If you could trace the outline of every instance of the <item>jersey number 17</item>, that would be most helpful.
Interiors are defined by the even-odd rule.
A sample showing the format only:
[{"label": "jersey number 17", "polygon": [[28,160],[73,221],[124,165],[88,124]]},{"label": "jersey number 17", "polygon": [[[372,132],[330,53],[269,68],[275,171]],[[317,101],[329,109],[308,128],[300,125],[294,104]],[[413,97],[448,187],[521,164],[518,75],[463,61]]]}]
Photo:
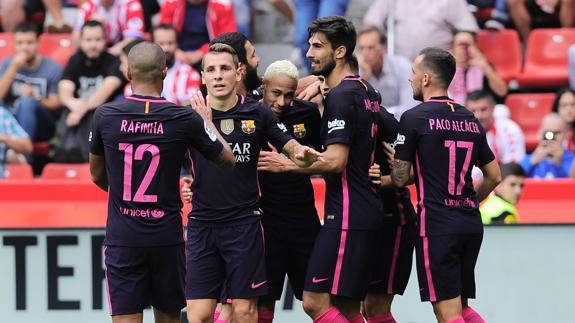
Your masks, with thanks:
[{"label": "jersey number 17", "polygon": [[[469,168],[470,163],[474,144],[473,142],[461,141],[445,140],[444,147],[449,148],[449,162],[448,185],[448,190],[451,195],[461,195],[463,187],[465,183],[465,176]],[[456,163],[456,148],[462,148],[467,150],[464,162],[460,173],[459,182],[455,190]]]}]

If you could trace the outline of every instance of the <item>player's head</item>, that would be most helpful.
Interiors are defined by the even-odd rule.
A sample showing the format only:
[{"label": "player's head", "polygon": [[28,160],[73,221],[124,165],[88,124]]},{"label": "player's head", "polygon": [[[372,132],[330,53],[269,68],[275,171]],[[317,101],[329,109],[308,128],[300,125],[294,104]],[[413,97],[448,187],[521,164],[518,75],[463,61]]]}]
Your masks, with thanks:
[{"label": "player's head", "polygon": [[93,20],[88,20],[90,21],[85,22],[80,31],[80,42],[79,46],[81,51],[89,58],[94,59],[99,57],[106,49],[106,40],[105,29],[101,22]]},{"label": "player's head", "polygon": [[485,130],[489,130],[493,126],[494,118],[494,111],[496,102],[494,98],[489,92],[482,90],[473,91],[467,95],[466,104],[467,109],[471,111],[478,120],[482,126]]},{"label": "player's head", "polygon": [[127,73],[128,79],[132,84],[133,88],[141,84],[154,85],[159,88],[160,92],[163,86],[163,80],[167,74],[166,57],[162,48],[155,43],[144,41],[134,46],[130,51],[128,55],[128,69]]},{"label": "player's head", "polygon": [[17,54],[21,53],[25,54],[27,63],[29,64],[32,63],[38,54],[38,29],[33,23],[24,22],[17,25],[13,33],[15,51]]},{"label": "player's head", "polygon": [[329,16],[314,20],[308,27],[308,41],[310,46],[306,56],[311,61],[311,73],[316,75],[329,76],[337,64],[343,65],[350,62],[353,58],[357,35],[354,27],[351,22],[340,16]]},{"label": "player's head", "polygon": [[297,67],[289,61],[285,60],[280,60],[274,62],[267,67],[264,76],[264,95],[263,99],[265,104],[269,106],[276,114],[281,114],[284,109],[291,105],[297,86],[299,75]]},{"label": "player's head", "polygon": [[455,59],[448,51],[438,48],[432,47],[428,47],[423,49],[415,59],[412,65],[412,74],[409,79],[412,86],[414,99],[420,101],[424,101],[424,92],[431,90],[446,90],[451,82],[455,73]]},{"label": "player's head", "polygon": [[206,87],[209,95],[217,99],[223,100],[227,99],[230,95],[235,95],[236,84],[241,81],[241,73],[239,67],[239,63],[237,55],[235,51],[231,46],[224,44],[217,43],[210,46],[208,51],[204,56],[202,60],[202,82]]},{"label": "player's head", "polygon": [[387,37],[377,28],[372,26],[364,29],[359,32],[357,42],[358,53],[363,59],[365,63],[373,69],[381,70],[383,62],[383,59],[387,51]]},{"label": "player's head", "polygon": [[219,35],[211,40],[210,44],[220,43],[229,45],[235,50],[238,57],[238,59],[242,66],[242,80],[247,91],[250,91],[256,89],[261,85],[261,81],[258,75],[257,69],[260,63],[260,59],[256,52],[256,49],[247,37],[241,33],[237,32],[229,32]]},{"label": "player's head", "polygon": [[145,40],[139,39],[134,39],[127,44],[122,48],[122,52],[120,54],[120,70],[123,74],[126,79],[128,79],[127,73],[128,69],[128,55],[131,49],[138,44],[144,41]]},{"label": "player's head", "polygon": [[501,170],[502,180],[495,190],[496,193],[502,198],[511,204],[516,205],[519,201],[523,192],[525,179],[526,175],[524,169],[517,163],[512,162],[501,165]]},{"label": "player's head", "polygon": [[166,56],[166,65],[171,68],[175,62],[175,54],[178,48],[177,34],[177,30],[172,25],[166,24],[160,24],[152,29],[152,38],[153,42],[157,44],[161,47],[164,52]]}]

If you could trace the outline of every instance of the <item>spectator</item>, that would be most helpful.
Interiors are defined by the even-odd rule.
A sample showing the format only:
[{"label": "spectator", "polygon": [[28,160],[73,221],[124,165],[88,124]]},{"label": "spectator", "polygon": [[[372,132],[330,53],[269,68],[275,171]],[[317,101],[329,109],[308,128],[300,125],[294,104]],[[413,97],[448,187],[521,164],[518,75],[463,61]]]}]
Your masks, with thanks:
[{"label": "spectator", "polygon": [[309,48],[308,39],[308,27],[313,20],[319,18],[329,16],[344,16],[348,6],[349,0],[293,0],[295,8],[297,8],[297,13],[295,16],[295,45],[300,51],[302,61],[308,70],[310,70],[311,66],[306,54]]},{"label": "spectator", "polygon": [[112,100],[120,91],[122,83],[122,76],[119,70],[119,59],[106,51],[106,36],[104,25],[97,21],[91,20],[86,22],[80,31],[80,48],[70,59],[65,69],[61,80],[58,85],[59,95],[61,102],[66,108],[62,114],[58,130],[59,146],[56,150],[55,161],[60,162],[88,162],[89,144],[87,140],[90,132],[93,112],[99,106]]},{"label": "spectator", "polygon": [[563,120],[568,126],[568,130],[565,141],[564,146],[570,151],[575,151],[574,137],[575,135],[575,91],[569,88],[565,88],[558,91],[554,102],[552,108],[552,112],[556,112]]},{"label": "spectator", "polygon": [[482,220],[484,224],[513,224],[519,222],[519,215],[515,207],[519,201],[523,192],[525,179],[526,175],[522,167],[516,163],[506,163],[501,166],[502,181],[495,189],[493,194],[491,194],[481,206],[480,209]]},{"label": "spectator", "polygon": [[574,44],[569,47],[568,52],[569,73],[569,81],[570,87],[571,89],[575,89],[575,44]]},{"label": "spectator", "polygon": [[516,28],[524,41],[527,41],[530,32],[532,28],[550,27],[573,27],[575,22],[575,0],[508,0],[509,11]]},{"label": "spectator", "polygon": [[175,27],[171,25],[159,25],[153,29],[152,36],[154,42],[160,46],[166,55],[166,63],[168,71],[164,81],[162,96],[168,100],[179,105],[190,105],[190,96],[200,88],[201,84],[201,78],[199,72],[187,64],[184,64],[176,58],[176,53],[178,49],[177,34]]},{"label": "spectator", "polygon": [[541,138],[539,143],[533,153],[528,155],[522,160],[521,165],[529,178],[562,178],[569,177],[571,172],[571,167],[575,157],[574,153],[564,148],[563,145],[567,131],[567,125],[557,113],[552,112],[544,117],[541,124],[540,132]]},{"label": "spectator", "polygon": [[381,103],[398,121],[402,113],[418,104],[412,97],[412,89],[408,79],[411,73],[411,63],[405,58],[397,55],[393,56],[387,55],[387,38],[376,27],[369,27],[359,32],[357,41],[358,55],[358,59],[360,67],[360,74],[365,79],[381,94],[382,99]]},{"label": "spectator", "polygon": [[18,153],[27,154],[32,154],[32,143],[27,134],[18,123],[10,111],[0,105],[0,179],[4,178],[5,174],[5,167],[8,148],[11,149]]},{"label": "spectator", "polygon": [[44,21],[46,10],[50,13],[53,19],[52,24],[48,28],[48,32],[71,32],[71,27],[65,23],[62,13],[62,0],[0,0],[0,13],[3,32],[13,32],[17,25],[25,21],[34,22],[41,26]]},{"label": "spectator", "polygon": [[6,106],[13,110],[18,121],[33,142],[46,141],[53,138],[57,114],[61,107],[60,101],[57,94],[57,85],[62,73],[61,67],[54,61],[38,53],[38,33],[35,25],[28,23],[22,23],[17,26],[13,34],[16,53],[0,63],[0,98]]},{"label": "spectator", "polygon": [[394,11],[389,13],[390,0],[374,0],[363,19],[363,24],[385,29],[387,20],[392,18],[395,30],[393,38],[395,49],[392,54],[397,54],[412,60],[417,56],[420,50],[426,47],[439,47],[445,49],[451,48],[454,34],[462,31],[475,32],[479,30],[476,20],[469,11],[465,0],[435,0],[431,6],[429,0],[410,0],[394,1]]},{"label": "spectator", "polygon": [[456,59],[456,73],[453,80],[448,89],[450,95],[457,103],[462,104],[466,101],[466,97],[467,93],[477,90],[485,90],[490,92],[499,102],[506,95],[508,91],[506,83],[488,62],[485,56],[477,46],[474,37],[471,33],[461,32],[454,37],[452,51]]},{"label": "spectator", "polygon": [[223,33],[237,31],[233,5],[231,1],[202,0],[165,0],[161,7],[160,14],[160,23],[173,25],[178,32],[180,49],[176,53],[176,57],[183,63],[194,66],[199,70],[201,59],[208,50],[210,40]]},{"label": "spectator", "polygon": [[144,34],[145,26],[142,6],[139,0],[87,0],[80,7],[79,14],[75,28],[74,39],[78,41],[80,30],[86,21],[91,20],[95,20],[99,21],[105,26],[106,34],[106,40],[109,47],[108,51],[112,54],[118,56],[124,46],[132,40],[138,38],[143,38]]},{"label": "spectator", "polygon": [[509,0],[468,0],[467,2],[471,5],[481,9],[484,8],[493,8],[490,15],[490,19],[485,22],[485,28],[495,30],[501,30],[505,29],[507,24],[509,21],[509,11],[507,1]]},{"label": "spectator", "polygon": [[499,163],[520,162],[525,156],[525,141],[524,136],[520,128],[515,122],[510,119],[502,117],[498,118],[494,117],[495,103],[494,99],[488,92],[479,90],[470,93],[467,97],[465,105],[476,117],[486,132],[486,137],[489,145]]}]

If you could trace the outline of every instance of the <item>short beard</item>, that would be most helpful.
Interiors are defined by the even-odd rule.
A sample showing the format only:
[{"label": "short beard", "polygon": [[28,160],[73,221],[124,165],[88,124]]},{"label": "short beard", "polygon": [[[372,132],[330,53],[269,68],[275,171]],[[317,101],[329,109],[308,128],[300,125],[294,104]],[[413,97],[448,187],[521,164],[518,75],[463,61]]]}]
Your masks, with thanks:
[{"label": "short beard", "polygon": [[312,69],[311,74],[317,76],[321,76],[328,77],[334,69],[336,65],[336,63],[334,59],[330,59],[322,69],[314,71]]},{"label": "short beard", "polygon": [[254,68],[248,67],[246,71],[246,73],[244,81],[244,85],[247,91],[250,92],[260,87],[262,83],[260,77],[259,77],[257,72],[257,68]]}]

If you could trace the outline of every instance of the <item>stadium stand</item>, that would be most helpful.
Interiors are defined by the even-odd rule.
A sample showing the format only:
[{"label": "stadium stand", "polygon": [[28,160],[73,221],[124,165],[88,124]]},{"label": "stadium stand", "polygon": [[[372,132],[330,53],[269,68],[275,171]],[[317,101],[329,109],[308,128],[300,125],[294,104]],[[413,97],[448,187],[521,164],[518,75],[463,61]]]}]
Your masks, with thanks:
[{"label": "stadium stand", "polygon": [[510,111],[510,116],[521,128],[525,136],[526,148],[528,152],[534,150],[539,140],[538,136],[541,120],[545,115],[551,112],[552,105],[555,95],[552,93],[527,93],[523,94],[511,94],[507,96],[505,103],[508,107]]},{"label": "stadium stand", "polygon": [[39,50],[41,54],[50,58],[54,60],[58,63],[63,67],[67,64],[70,57],[74,54],[76,50],[72,42],[72,34],[54,34],[44,33],[40,35],[39,42]]},{"label": "stadium stand", "polygon": [[89,167],[88,163],[75,164],[71,164],[49,163],[44,168],[41,177],[43,179],[54,179],[85,180],[90,180],[91,178]]},{"label": "stadium stand", "polygon": [[477,36],[477,42],[478,46],[486,56],[489,62],[506,82],[509,82],[515,78],[521,71],[522,60],[521,47],[521,43],[517,31],[510,29],[506,29],[501,31],[495,31],[481,30]]},{"label": "stadium stand", "polygon": [[12,180],[33,179],[34,177],[32,167],[28,164],[7,164],[6,167],[4,180]]},{"label": "stadium stand", "polygon": [[14,54],[13,39],[12,33],[0,33],[0,60],[2,60],[9,56]]}]

